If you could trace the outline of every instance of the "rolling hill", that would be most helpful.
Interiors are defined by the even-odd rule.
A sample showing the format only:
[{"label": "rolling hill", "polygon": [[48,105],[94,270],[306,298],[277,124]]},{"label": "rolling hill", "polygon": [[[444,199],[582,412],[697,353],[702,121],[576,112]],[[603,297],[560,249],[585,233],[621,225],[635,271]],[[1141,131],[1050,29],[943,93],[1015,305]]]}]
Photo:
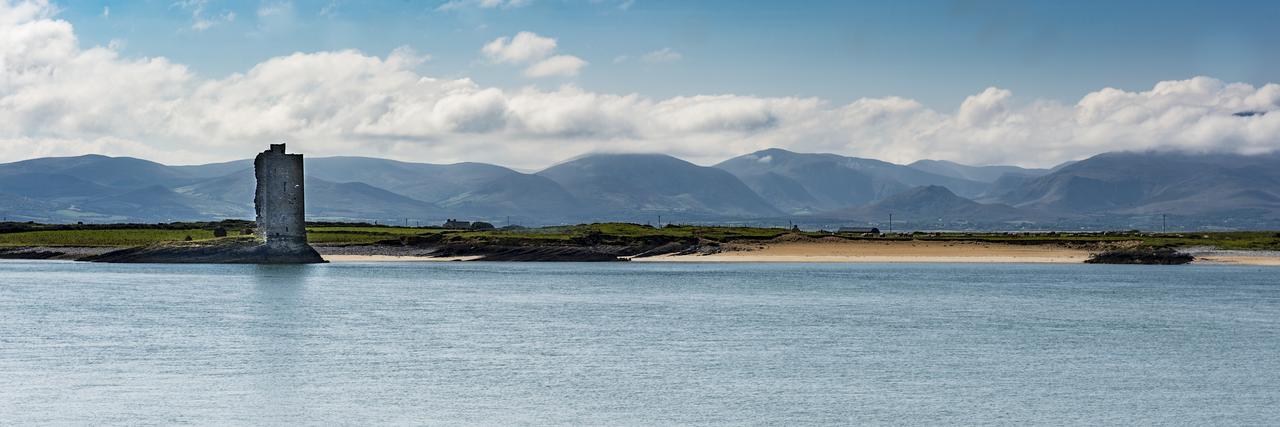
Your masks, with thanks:
[{"label": "rolling hill", "polygon": [[827,154],[796,153],[779,149],[768,149],[730,159],[714,166],[734,174],[752,189],[784,211],[795,214],[814,213],[870,203],[917,186],[942,185],[959,194],[974,196],[982,193],[990,186],[986,183],[940,175],[882,161]]},{"label": "rolling hill", "polygon": [[[307,217],[327,220],[431,223],[454,217],[532,225],[605,221],[649,222],[662,214],[667,221],[784,223],[788,221],[816,224],[827,218],[843,221],[882,221],[890,211],[901,221],[951,228],[1072,228],[1150,228],[1167,215],[1176,227],[1217,229],[1280,228],[1280,154],[1252,155],[1176,153],[1172,152],[1106,153],[1046,170],[998,166],[972,167],[944,161],[922,161],[906,166],[868,159],[768,149],[730,159],[710,168],[668,156],[655,154],[594,154],[567,161],[532,174],[483,163],[430,164],[361,157],[307,158]],[[89,155],[38,159],[0,164],[0,215],[13,220],[53,222],[149,222],[235,218],[251,219],[254,182],[251,161],[243,160],[203,165],[171,166],[134,158]]]},{"label": "rolling hill", "polygon": [[1050,169],[1032,169],[1013,166],[970,166],[944,160],[920,160],[906,165],[909,167],[938,175],[973,181],[988,183],[993,183],[1005,175],[1028,176],[1038,176],[1048,173]]},{"label": "rolling hill", "polygon": [[592,207],[591,213],[610,213],[623,217],[642,218],[649,213],[670,212],[705,217],[757,217],[778,215],[782,213],[728,172],[715,168],[699,166],[670,156],[653,154],[597,154],[558,164],[536,174],[556,182],[584,204]]},{"label": "rolling hill", "polygon": [[1130,215],[1168,214],[1185,216],[1206,215],[1234,215],[1245,211],[1273,218],[1280,210],[1280,155],[1247,156],[1224,154],[1192,154],[1169,152],[1118,152],[1098,155],[1067,166],[1046,175],[1003,186],[999,191],[986,195],[982,199],[1018,206],[1059,212]]},{"label": "rolling hill", "polygon": [[1039,213],[1002,204],[988,204],[980,203],[958,196],[945,187],[933,185],[914,188],[868,205],[844,209],[823,214],[826,217],[869,222],[886,221],[891,213],[895,220],[906,222],[935,224],[943,228],[954,226],[992,225],[1015,221],[1032,221],[1043,220],[1044,216]]}]

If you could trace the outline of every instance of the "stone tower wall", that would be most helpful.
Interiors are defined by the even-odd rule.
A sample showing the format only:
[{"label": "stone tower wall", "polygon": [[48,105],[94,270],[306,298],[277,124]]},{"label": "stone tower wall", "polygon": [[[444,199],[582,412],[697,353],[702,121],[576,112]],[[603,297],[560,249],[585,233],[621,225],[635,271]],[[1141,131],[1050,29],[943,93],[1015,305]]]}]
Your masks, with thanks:
[{"label": "stone tower wall", "polygon": [[255,203],[257,234],[266,239],[268,244],[282,244],[306,243],[305,219],[303,158],[302,154],[285,154],[285,144],[272,144],[268,150],[258,154],[255,160],[255,170],[256,182]]}]

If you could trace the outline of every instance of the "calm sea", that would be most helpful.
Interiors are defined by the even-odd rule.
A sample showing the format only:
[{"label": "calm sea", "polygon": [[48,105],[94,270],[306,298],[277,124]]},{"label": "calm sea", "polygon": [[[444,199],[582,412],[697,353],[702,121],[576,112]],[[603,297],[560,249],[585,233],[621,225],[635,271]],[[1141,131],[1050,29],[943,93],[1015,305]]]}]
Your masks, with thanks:
[{"label": "calm sea", "polygon": [[161,266],[0,261],[0,423],[5,424],[644,424],[1280,424],[1280,268],[1216,266],[710,264],[394,263],[305,266]]}]

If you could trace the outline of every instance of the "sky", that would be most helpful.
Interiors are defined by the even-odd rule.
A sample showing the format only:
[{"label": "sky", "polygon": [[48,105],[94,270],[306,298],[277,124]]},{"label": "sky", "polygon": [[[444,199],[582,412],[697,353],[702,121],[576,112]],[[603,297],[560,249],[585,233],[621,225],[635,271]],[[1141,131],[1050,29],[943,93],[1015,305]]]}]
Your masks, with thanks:
[{"label": "sky", "polygon": [[287,141],[293,150],[313,155],[364,155],[434,163],[481,161],[532,170],[590,152],[663,152],[705,165],[768,147],[876,158],[902,163],[927,158],[982,164],[1047,166],[1111,150],[1169,149],[1258,153],[1280,149],[1280,113],[1238,118],[1237,111],[1280,111],[1280,2],[1216,1],[994,1],[830,2],[599,0],[273,1],[170,0],[57,2],[0,0],[0,161],[93,153],[135,156],[177,165],[246,158],[270,142]]}]

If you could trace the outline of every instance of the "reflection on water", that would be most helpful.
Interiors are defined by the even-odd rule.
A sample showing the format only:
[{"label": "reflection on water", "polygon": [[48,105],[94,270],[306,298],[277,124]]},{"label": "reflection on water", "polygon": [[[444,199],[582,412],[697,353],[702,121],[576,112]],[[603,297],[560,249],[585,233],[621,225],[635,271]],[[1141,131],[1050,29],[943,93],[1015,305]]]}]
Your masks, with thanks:
[{"label": "reflection on water", "polygon": [[117,265],[0,261],[0,419],[7,424],[684,424],[1278,424],[1280,418],[1280,288],[1274,269],[1219,266],[954,265],[596,264],[413,263],[288,266],[204,265]]},{"label": "reflection on water", "polygon": [[304,357],[307,331],[315,321],[306,309],[307,289],[316,269],[309,265],[247,265],[247,274],[254,284],[252,296],[246,303],[249,319],[242,327],[252,328],[244,334],[252,338],[244,350],[245,359],[239,365],[255,367],[261,374],[246,377],[259,403],[272,412],[285,413],[290,408],[306,403],[306,395],[299,392],[308,373]]},{"label": "reflection on water", "polygon": [[243,266],[250,269],[250,276],[258,286],[294,288],[305,284],[310,277],[317,274],[318,268],[314,265],[293,265],[289,264],[279,265],[264,264]]}]

